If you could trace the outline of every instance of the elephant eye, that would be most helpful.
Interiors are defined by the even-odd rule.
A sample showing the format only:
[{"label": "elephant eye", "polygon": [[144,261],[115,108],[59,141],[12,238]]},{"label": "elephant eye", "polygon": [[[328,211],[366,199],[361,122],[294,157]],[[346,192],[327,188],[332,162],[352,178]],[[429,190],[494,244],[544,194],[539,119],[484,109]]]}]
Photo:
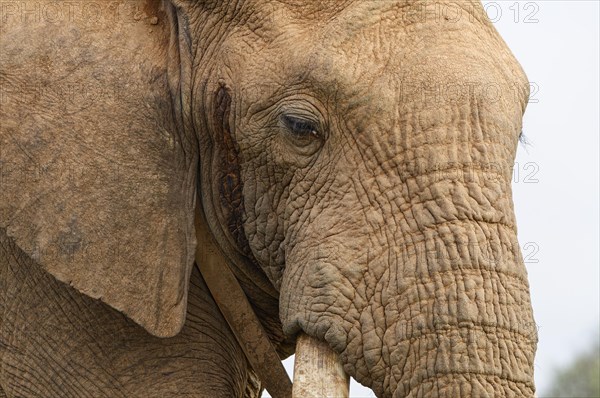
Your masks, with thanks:
[{"label": "elephant eye", "polygon": [[283,123],[287,131],[289,132],[293,139],[298,141],[298,144],[303,144],[307,145],[311,142],[316,138],[320,138],[317,124],[313,121],[301,118],[294,116],[287,115],[283,115],[282,118]]}]

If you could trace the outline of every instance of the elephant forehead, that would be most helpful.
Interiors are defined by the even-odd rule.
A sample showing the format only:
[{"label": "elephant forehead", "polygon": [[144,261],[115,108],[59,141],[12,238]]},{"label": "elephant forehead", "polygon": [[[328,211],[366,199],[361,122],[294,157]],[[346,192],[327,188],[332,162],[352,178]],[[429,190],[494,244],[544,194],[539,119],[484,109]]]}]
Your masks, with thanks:
[{"label": "elephant forehead", "polygon": [[455,21],[433,18],[417,22],[406,22],[402,16],[389,17],[390,13],[383,13],[366,19],[368,23],[353,25],[351,21],[344,21],[327,27],[305,48],[290,55],[291,67],[296,69],[295,74],[302,71],[315,82],[334,82],[335,89],[362,90],[383,89],[382,94],[387,94],[399,90],[398,85],[419,82],[426,84],[464,84],[469,82],[484,83],[490,80],[504,81],[518,79],[514,71],[518,65],[494,31],[487,25],[467,17]]},{"label": "elephant forehead", "polygon": [[515,60],[489,24],[477,18],[474,6],[462,8],[451,13],[438,4],[438,8],[408,6],[403,2],[366,1],[348,6],[325,22],[300,20],[286,14],[276,17],[281,25],[276,38],[267,44],[254,46],[254,55],[237,64],[244,70],[238,75],[246,88],[250,87],[248,100],[255,105],[275,92],[302,90],[333,101],[338,107],[345,105],[354,108],[357,104],[370,105],[370,112],[381,112],[383,107],[415,99],[424,92],[434,90],[443,91],[452,96],[461,95],[475,86],[481,90],[490,82],[496,82],[496,89],[513,95],[512,86],[517,83],[523,84],[527,81]]}]

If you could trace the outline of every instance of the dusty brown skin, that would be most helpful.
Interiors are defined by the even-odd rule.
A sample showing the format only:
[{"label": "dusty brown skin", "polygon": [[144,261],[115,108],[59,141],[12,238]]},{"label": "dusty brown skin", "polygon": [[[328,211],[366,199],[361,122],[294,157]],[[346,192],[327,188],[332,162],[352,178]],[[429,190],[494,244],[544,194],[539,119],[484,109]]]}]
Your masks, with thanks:
[{"label": "dusty brown skin", "polygon": [[396,1],[315,2],[285,1],[166,1],[100,2],[97,9],[57,8],[56,2],[26,1],[5,12],[0,27],[0,82],[2,86],[0,150],[0,397],[81,397],[258,396],[257,381],[194,268],[193,209],[198,196],[211,228],[282,357],[290,354],[294,336],[301,330],[328,343],[340,354],[346,371],[381,397],[532,397],[535,333],[526,274],[516,237],[510,177],[528,93],[526,76],[477,3],[461,2],[460,18],[424,11],[425,3]]}]

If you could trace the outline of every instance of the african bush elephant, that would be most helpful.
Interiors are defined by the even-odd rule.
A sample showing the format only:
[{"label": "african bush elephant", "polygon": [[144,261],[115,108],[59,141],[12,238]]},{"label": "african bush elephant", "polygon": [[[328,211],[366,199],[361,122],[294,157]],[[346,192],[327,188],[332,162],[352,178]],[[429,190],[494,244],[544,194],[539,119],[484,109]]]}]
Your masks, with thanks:
[{"label": "african bush elephant", "polygon": [[198,200],[207,223],[282,359],[291,354],[299,331],[327,342],[338,353],[347,373],[382,397],[533,397],[533,362],[537,342],[526,273],[518,245],[511,194],[511,172],[529,92],[525,74],[477,2],[242,0],[194,0],[71,2],[33,0],[3,3],[0,42],[0,74],[2,90],[0,157],[0,390],[9,397],[257,397],[261,385],[222,317],[194,263],[194,209]]}]

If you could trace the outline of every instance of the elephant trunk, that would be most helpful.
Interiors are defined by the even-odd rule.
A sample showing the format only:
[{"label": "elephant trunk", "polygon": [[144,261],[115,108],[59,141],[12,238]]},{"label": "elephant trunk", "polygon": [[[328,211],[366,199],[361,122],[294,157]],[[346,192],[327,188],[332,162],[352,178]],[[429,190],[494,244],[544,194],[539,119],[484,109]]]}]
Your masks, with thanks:
[{"label": "elephant trunk", "polygon": [[[363,349],[366,367],[371,369],[370,378],[384,381],[380,391],[382,396],[404,397],[413,396],[450,397],[466,396],[481,397],[534,397],[533,364],[537,335],[532,315],[527,282],[516,238],[511,240],[506,225],[464,224],[464,231],[474,239],[459,243],[442,243],[443,237],[429,237],[424,244],[435,248],[418,263],[423,264],[412,276],[395,274],[396,280],[384,288],[389,294],[382,293],[381,306],[386,322],[395,321],[388,327],[374,317],[375,329],[383,331],[380,357]],[[363,348],[375,344],[376,339],[367,338],[363,343]],[[379,360],[384,364],[381,371],[377,372]]]},{"label": "elephant trunk", "polygon": [[[286,257],[287,267],[281,289],[281,311],[285,332],[291,334],[301,331],[325,341],[341,356],[345,371],[361,383],[373,389],[379,397],[408,397],[417,396],[440,397],[475,396],[534,397],[533,364],[537,335],[533,318],[526,273],[511,217],[498,217],[501,212],[479,210],[468,212],[464,208],[458,212],[444,209],[448,219],[440,220],[434,211],[411,221],[405,212],[385,217],[371,212],[367,214],[341,209],[346,217],[324,217],[304,230],[306,234]],[[359,215],[367,219],[369,231],[357,229]],[[316,249],[305,246],[316,241],[320,243]],[[328,225],[328,220],[348,220]],[[459,208],[455,196],[454,209]],[[448,207],[451,202],[437,204]]]}]

